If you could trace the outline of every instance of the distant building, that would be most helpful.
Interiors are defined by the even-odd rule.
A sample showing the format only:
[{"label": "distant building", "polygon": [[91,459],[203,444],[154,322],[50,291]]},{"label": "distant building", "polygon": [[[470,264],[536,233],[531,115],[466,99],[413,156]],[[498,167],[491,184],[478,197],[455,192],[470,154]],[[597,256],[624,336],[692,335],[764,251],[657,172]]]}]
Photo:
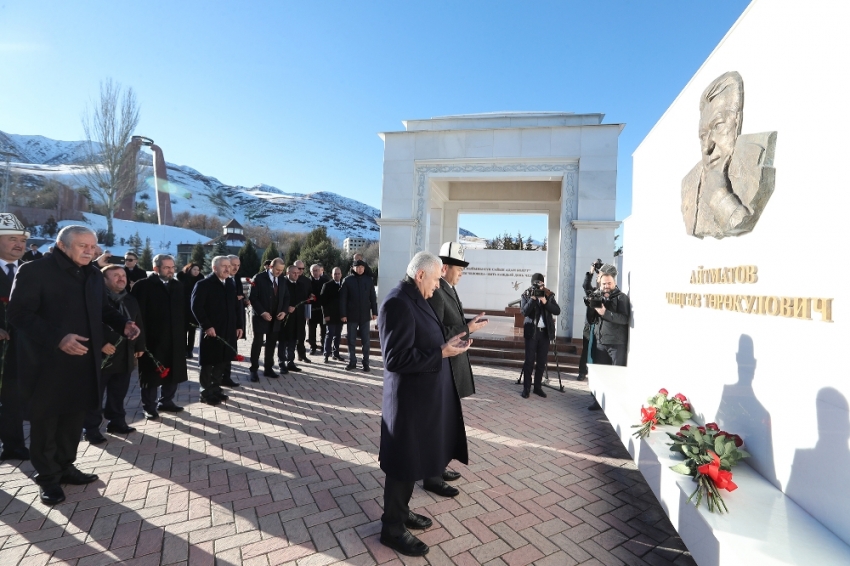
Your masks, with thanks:
[{"label": "distant building", "polygon": [[[226,242],[227,252],[233,255],[237,254],[245,243],[246,239],[242,225],[236,219],[232,219],[222,227],[223,233],[219,236],[203,243],[206,253],[208,253],[218,244],[223,240]],[[193,247],[197,244],[191,243],[178,244],[177,260],[179,265],[184,265],[191,260]]]},{"label": "distant building", "polygon": [[367,244],[367,240],[365,238],[349,237],[344,240],[343,245],[343,250],[345,255],[349,257],[365,248]]}]

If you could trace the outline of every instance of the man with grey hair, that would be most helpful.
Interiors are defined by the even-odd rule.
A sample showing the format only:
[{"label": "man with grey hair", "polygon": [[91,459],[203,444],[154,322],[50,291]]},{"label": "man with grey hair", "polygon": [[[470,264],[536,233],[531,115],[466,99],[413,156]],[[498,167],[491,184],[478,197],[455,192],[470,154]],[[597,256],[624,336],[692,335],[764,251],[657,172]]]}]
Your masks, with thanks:
[{"label": "man with grey hair", "polygon": [[[238,326],[242,331],[241,339],[245,339],[246,320],[245,309],[248,305],[248,301],[245,296],[244,287],[238,275],[241,268],[241,260],[238,255],[231,255],[226,256],[230,264],[230,274],[229,279],[233,284],[237,294],[237,299],[238,307],[237,311],[238,321]],[[241,385],[232,379],[232,363],[226,369],[222,381],[222,386],[232,388],[238,387]],[[230,345],[236,350],[238,350],[238,340]]]},{"label": "man with grey hair", "polygon": [[[315,355],[322,352],[327,331],[322,312],[318,302],[315,304],[311,305],[311,314],[308,320],[308,336],[307,341],[310,345],[310,355]],[[321,295],[322,289],[325,283],[329,281],[329,278],[323,274],[323,267],[317,263],[310,266],[310,275],[309,279],[311,286],[311,294],[315,296],[318,300]],[[319,339],[317,341],[317,326],[320,331]]]},{"label": "man with grey hair", "polygon": [[81,435],[86,411],[97,408],[103,338],[102,322],[131,341],[139,336],[140,329],[106,301],[102,274],[91,264],[98,239],[93,231],[85,226],[66,226],[59,233],[54,253],[48,258],[24,264],[17,272],[7,308],[8,321],[16,331],[18,361],[17,370],[24,418],[30,421],[30,454],[41,501],[50,506],[64,501],[65,496],[60,484],[86,485],[97,480],[97,475],[83,473],[73,465]]},{"label": "man with grey hair", "polygon": [[410,511],[409,504],[415,481],[441,475],[452,458],[468,464],[468,450],[460,402],[448,359],[467,351],[473,341],[464,339],[466,332],[446,339],[440,322],[427,302],[439,286],[442,263],[438,257],[428,252],[418,252],[407,266],[407,277],[390,291],[381,307],[378,322],[381,348],[385,362],[379,459],[381,468],[386,474],[380,542],[404,555],[421,556],[430,551],[426,544],[409,533],[408,529],[426,529],[432,525],[431,519]]},{"label": "man with grey hair", "polygon": [[[174,402],[179,384],[188,380],[185,352],[184,330],[185,326],[184,293],[188,292],[175,276],[175,262],[171,255],[159,254],[153,258],[153,273],[148,277],[137,282],[131,292],[138,302],[145,332],[147,352],[139,360],[139,378],[143,408],[147,419],[154,420],[159,417],[159,412],[180,412],[184,409]],[[166,376],[161,376],[161,366],[169,370]]]},{"label": "man with grey hair", "polygon": [[221,389],[222,379],[231,363],[237,354],[233,346],[242,334],[238,315],[239,303],[236,298],[236,289],[230,277],[230,260],[225,256],[216,256],[212,262],[212,274],[196,284],[192,294],[191,309],[203,334],[200,345],[198,362],[201,367],[199,379],[201,388],[201,401],[212,406],[218,405],[229,398]]}]

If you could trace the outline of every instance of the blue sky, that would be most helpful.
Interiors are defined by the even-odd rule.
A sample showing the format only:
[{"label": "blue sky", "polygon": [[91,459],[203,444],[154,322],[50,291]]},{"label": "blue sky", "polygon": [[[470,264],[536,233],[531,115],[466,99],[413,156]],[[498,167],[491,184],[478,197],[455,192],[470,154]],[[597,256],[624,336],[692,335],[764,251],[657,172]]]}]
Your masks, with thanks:
[{"label": "blue sky", "polygon": [[[334,191],[380,208],[383,145],[376,132],[402,130],[401,120],[453,114],[512,110],[605,112],[605,123],[626,123],[620,138],[617,219],[628,216],[631,206],[631,153],[748,5],[744,0],[725,0],[711,4],[677,1],[460,1],[162,2],[0,0],[0,130],[67,140],[82,139],[80,117],[87,102],[96,95],[99,82],[108,77],[135,89],[142,109],[139,133],[151,137],[163,148],[167,161],[191,166],[226,183],[249,186],[263,182],[291,192]],[[508,224],[541,240],[545,226],[538,216],[506,219],[466,216],[463,226],[485,237],[503,232]]]}]

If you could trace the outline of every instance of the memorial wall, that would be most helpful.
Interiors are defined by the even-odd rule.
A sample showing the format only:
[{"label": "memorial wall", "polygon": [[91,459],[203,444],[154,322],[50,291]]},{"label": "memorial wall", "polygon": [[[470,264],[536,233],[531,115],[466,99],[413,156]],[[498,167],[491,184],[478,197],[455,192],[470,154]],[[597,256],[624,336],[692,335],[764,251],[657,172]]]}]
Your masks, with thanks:
[{"label": "memorial wall", "polygon": [[510,302],[518,300],[520,296],[531,284],[531,274],[536,273],[546,273],[546,251],[501,250],[467,249],[464,257],[470,264],[465,270],[457,288],[465,309],[488,311],[504,310]]},{"label": "memorial wall", "polygon": [[[850,378],[844,349],[850,347],[847,268],[843,263],[850,213],[845,165],[850,129],[847,107],[848,3],[823,1],[802,3],[760,0],[751,5],[634,152],[633,209],[625,224],[624,290],[629,293],[633,309],[628,375],[648,397],[662,387],[685,394],[692,401],[698,422],[717,421],[722,428],[742,435],[752,456],[747,463],[843,540],[850,544],[850,483],[845,480],[850,469]],[[643,399],[636,398],[635,420]]]}]

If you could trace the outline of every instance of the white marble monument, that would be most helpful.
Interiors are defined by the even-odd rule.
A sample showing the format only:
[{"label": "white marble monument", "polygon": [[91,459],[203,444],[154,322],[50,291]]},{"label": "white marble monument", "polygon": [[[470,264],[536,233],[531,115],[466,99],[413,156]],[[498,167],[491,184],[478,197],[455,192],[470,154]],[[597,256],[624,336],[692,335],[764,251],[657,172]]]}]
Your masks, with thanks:
[{"label": "white marble monument", "polygon": [[[590,367],[589,384],[699,564],[850,564],[850,484],[846,480],[850,466],[850,384],[844,349],[850,341],[843,246],[847,234],[848,196],[843,165],[849,147],[844,62],[850,50],[850,3],[761,0],[753,2],[634,152],[633,211],[623,227],[628,246],[622,280],[634,308],[627,368]],[[769,203],[763,199],[759,220],[749,231],[730,229],[719,235],[693,233],[683,220],[685,187],[691,180],[704,200],[734,199],[734,154],[725,184],[722,176],[687,179],[702,158],[706,172],[716,163],[705,122],[725,116],[701,114],[701,96],[720,77],[735,72],[743,81],[742,123],[734,124],[741,136],[765,132],[762,152],[751,144],[752,161],[776,178]],[[643,402],[662,387],[689,396],[699,423],[715,421],[725,430],[741,435],[752,458],[733,470],[740,489],[724,495],[730,515],[711,515],[684,502],[695,485],[687,478],[672,473],[664,436],[656,432],[643,442],[629,438]],[[727,160],[735,138],[727,135],[725,141]],[[746,198],[734,206],[750,206]]]},{"label": "white marble monument", "polygon": [[380,133],[384,143],[383,183],[379,273],[381,278],[379,302],[402,276],[411,256],[424,248],[437,254],[442,242],[458,240],[458,213],[548,213],[548,248],[545,271],[547,286],[556,292],[562,310],[557,332],[562,337],[581,337],[585,308],[580,299],[585,266],[597,258],[612,258],[614,231],[619,226],[615,214],[618,137],[623,124],[602,124],[603,115],[553,112],[520,112],[452,116],[404,121],[405,131]]}]

